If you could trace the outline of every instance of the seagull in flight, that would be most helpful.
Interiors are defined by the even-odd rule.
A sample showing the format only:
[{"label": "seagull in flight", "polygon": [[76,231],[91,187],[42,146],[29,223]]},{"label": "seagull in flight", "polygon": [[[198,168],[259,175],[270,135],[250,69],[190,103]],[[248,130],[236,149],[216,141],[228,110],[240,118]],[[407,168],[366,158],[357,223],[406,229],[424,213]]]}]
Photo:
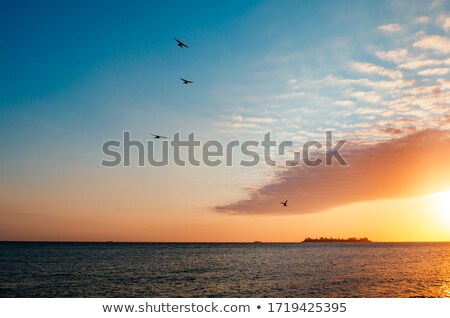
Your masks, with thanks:
[{"label": "seagull in flight", "polygon": [[283,207],[287,207],[287,204],[288,200],[284,201],[286,202],[281,202],[279,203],[283,205]]},{"label": "seagull in flight", "polygon": [[186,79],[180,78],[183,82],[183,84],[190,84],[195,82],[187,80]]},{"label": "seagull in flight", "polygon": [[176,40],[177,44],[180,48],[188,48],[190,47],[186,45],[180,41],[178,39],[174,38]]},{"label": "seagull in flight", "polygon": [[150,135],[154,136],[154,139],[167,139],[167,137],[159,135],[153,134]]}]

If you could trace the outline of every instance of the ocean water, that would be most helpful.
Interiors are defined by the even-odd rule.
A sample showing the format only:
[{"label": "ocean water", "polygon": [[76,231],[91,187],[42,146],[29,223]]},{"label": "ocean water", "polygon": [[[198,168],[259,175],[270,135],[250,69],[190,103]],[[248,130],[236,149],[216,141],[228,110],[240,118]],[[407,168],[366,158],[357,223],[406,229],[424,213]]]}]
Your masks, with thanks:
[{"label": "ocean water", "polygon": [[272,244],[138,243],[0,243],[0,297],[450,297],[450,243],[322,243]]}]

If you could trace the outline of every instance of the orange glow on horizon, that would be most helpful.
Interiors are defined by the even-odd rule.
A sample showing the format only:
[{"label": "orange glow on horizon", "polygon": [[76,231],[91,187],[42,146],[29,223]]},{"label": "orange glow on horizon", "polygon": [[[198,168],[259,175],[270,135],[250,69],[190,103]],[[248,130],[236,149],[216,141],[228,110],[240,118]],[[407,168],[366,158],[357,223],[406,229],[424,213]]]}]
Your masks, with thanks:
[{"label": "orange glow on horizon", "polygon": [[[78,212],[74,209],[63,216],[53,211],[45,214],[9,216],[0,216],[0,240],[84,241],[177,242],[252,242],[256,240],[266,242],[300,242],[306,237],[366,237],[375,242],[392,241],[450,241],[449,222],[441,222],[445,215],[449,221],[447,210],[432,209],[436,206],[436,197],[425,197],[414,199],[372,201],[335,208],[324,212],[301,215],[234,215],[222,214],[206,210],[200,211],[186,210],[182,211],[164,210],[164,215],[159,214],[162,210],[158,209],[146,212],[140,211],[130,211],[124,214],[112,211],[93,214]],[[444,202],[448,202],[446,195]]]}]

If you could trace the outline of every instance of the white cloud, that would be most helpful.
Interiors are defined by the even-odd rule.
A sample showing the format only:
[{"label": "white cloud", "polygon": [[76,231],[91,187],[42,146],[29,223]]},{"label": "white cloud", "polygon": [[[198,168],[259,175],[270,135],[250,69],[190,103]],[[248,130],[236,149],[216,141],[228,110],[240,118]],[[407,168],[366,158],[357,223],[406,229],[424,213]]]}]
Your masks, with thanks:
[{"label": "white cloud", "polygon": [[293,78],[287,81],[288,85],[292,87],[291,88],[295,89],[299,89],[300,87],[300,85],[297,79]]},{"label": "white cloud", "polygon": [[390,61],[398,64],[405,61],[409,56],[409,53],[407,49],[396,49],[398,50],[386,51],[376,51],[375,54],[379,59]]},{"label": "white cloud", "polygon": [[419,40],[414,43],[413,46],[418,48],[437,51],[437,52],[445,54],[450,52],[450,40],[448,37],[436,35],[428,35],[430,36],[426,36]]},{"label": "white cloud", "polygon": [[420,87],[415,87],[409,90],[408,93],[413,95],[430,94],[434,93],[439,90],[440,90],[439,86],[418,86]]},{"label": "white cloud", "polygon": [[415,21],[416,23],[421,24],[427,24],[429,21],[430,20],[429,17],[425,16],[422,16],[415,19]]},{"label": "white cloud", "polygon": [[441,28],[447,32],[450,30],[450,16],[447,16],[443,15],[438,18],[438,23],[441,27]]},{"label": "white cloud", "polygon": [[416,80],[396,80],[394,81],[381,81],[371,82],[366,86],[369,86],[375,89],[379,88],[384,89],[389,89],[402,88],[410,86],[414,84]]},{"label": "white cloud", "polygon": [[242,122],[244,120],[242,116],[238,115],[233,115],[232,118],[234,121]]},{"label": "white cloud", "polygon": [[427,66],[433,66],[450,65],[450,58],[444,60],[434,59],[412,59],[405,63],[399,65],[400,68],[411,69],[416,69]]},{"label": "white cloud", "polygon": [[353,101],[347,100],[339,100],[341,101],[336,101],[334,104],[338,106],[345,106],[343,107],[353,106],[355,105]]},{"label": "white cloud", "polygon": [[288,93],[276,95],[273,98],[277,100],[281,100],[286,99],[296,98],[304,96],[304,92],[291,92],[293,93]]},{"label": "white cloud", "polygon": [[224,126],[232,128],[248,128],[246,129],[254,128],[258,128],[260,127],[256,124],[246,123],[231,123],[227,122],[223,124]]},{"label": "white cloud", "polygon": [[365,102],[372,103],[379,103],[381,100],[380,96],[378,96],[375,92],[371,91],[371,92],[358,91],[351,94],[351,96],[353,96]]},{"label": "white cloud", "polygon": [[352,64],[352,68],[357,71],[361,73],[372,74],[389,77],[393,79],[401,79],[403,76],[402,72],[397,70],[392,70],[379,66],[369,63],[364,63],[356,62]]},{"label": "white cloud", "polygon": [[333,76],[334,75],[329,75],[321,82],[324,82],[333,85],[357,85],[370,87],[374,89],[390,89],[401,88],[413,85],[416,82],[413,80],[398,80],[376,81],[372,81],[366,78],[358,79],[345,79]]},{"label": "white cloud", "polygon": [[368,108],[360,108],[356,110],[356,113],[365,115],[370,114],[383,116],[388,117],[394,115],[395,112],[391,110],[382,109],[376,108],[378,109]]},{"label": "white cloud", "polygon": [[450,69],[448,68],[431,68],[433,69],[428,69],[418,72],[419,75],[425,76],[442,75],[448,74],[450,71]]},{"label": "white cloud", "polygon": [[396,32],[401,30],[401,26],[398,24],[394,24],[394,23],[392,24],[387,24],[379,26],[378,29],[383,32],[390,33]]},{"label": "white cloud", "polygon": [[244,123],[242,122],[251,123],[269,123],[273,122],[273,119],[269,117],[243,117],[239,115],[233,115],[232,118],[234,121]]},{"label": "white cloud", "polygon": [[437,82],[445,89],[450,89],[450,79],[438,79]]},{"label": "white cloud", "polygon": [[[401,25],[401,31],[391,34],[397,39],[388,47],[384,42],[365,47],[373,48],[371,59],[349,60],[346,54],[340,61],[347,64],[347,76],[338,76],[330,75],[317,79],[305,76],[310,75],[302,71],[302,77],[296,78],[291,71],[282,74],[284,89],[264,92],[264,97],[250,101],[258,105],[262,102],[268,102],[269,109],[262,113],[248,113],[251,109],[245,104],[234,110],[232,119],[228,114],[221,126],[232,133],[262,131],[268,127],[285,132],[297,131],[300,127],[312,133],[318,127],[331,127],[341,129],[340,133],[345,134],[356,129],[359,134],[364,127],[357,126],[363,121],[375,125],[367,129],[367,136],[360,137],[357,142],[373,142],[380,128],[404,126],[422,129],[436,127],[440,123],[432,117],[447,114],[450,103],[450,57],[450,35],[442,30],[443,20],[437,25],[437,16],[430,13],[430,17],[414,17],[416,25],[407,30],[407,25]],[[413,119],[417,122],[400,124],[398,118]],[[428,28],[436,30],[435,36],[425,33]],[[296,101],[303,101],[305,110],[298,108]],[[396,29],[400,28],[383,26],[380,30]],[[384,129],[383,134],[389,137],[390,132]],[[401,36],[404,31],[409,31],[405,36]],[[386,125],[378,122],[382,118]],[[418,29],[424,29],[419,33],[415,33]],[[442,52],[446,55],[436,55]],[[404,128],[403,133],[409,133]]]},{"label": "white cloud", "polygon": [[248,117],[250,118],[246,118],[247,123],[248,122],[257,123],[272,123],[274,120],[272,118],[266,117],[262,118]]},{"label": "white cloud", "polygon": [[433,9],[438,7],[442,5],[443,4],[443,0],[434,0],[431,5],[432,10]]}]

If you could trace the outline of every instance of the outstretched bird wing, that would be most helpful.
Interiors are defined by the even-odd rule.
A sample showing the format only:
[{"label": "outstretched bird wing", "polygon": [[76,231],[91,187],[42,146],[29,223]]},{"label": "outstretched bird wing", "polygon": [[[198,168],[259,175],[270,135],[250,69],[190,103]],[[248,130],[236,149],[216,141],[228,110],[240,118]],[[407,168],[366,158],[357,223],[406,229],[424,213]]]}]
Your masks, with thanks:
[{"label": "outstretched bird wing", "polygon": [[159,135],[154,134],[150,134],[156,138],[167,138],[167,137]]},{"label": "outstretched bird wing", "polygon": [[182,42],[175,38],[174,38],[180,47],[183,47],[190,48]]},{"label": "outstretched bird wing", "polygon": [[193,81],[185,80],[187,79],[180,78],[183,82],[187,84],[188,83],[193,83]]}]

